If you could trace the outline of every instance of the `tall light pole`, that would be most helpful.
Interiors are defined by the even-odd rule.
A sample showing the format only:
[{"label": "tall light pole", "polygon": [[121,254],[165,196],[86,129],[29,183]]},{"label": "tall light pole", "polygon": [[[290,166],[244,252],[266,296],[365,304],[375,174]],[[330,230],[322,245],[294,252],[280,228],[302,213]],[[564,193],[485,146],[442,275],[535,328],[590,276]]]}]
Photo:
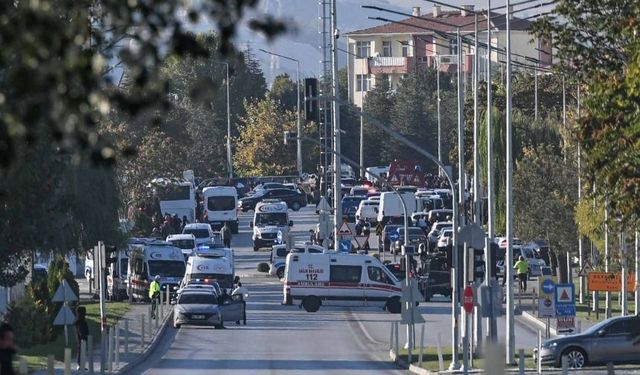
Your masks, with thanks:
[{"label": "tall light pole", "polygon": [[506,40],[506,227],[507,247],[505,257],[505,275],[507,279],[507,304],[506,313],[507,317],[506,336],[507,341],[506,348],[506,361],[508,364],[513,363],[515,356],[514,308],[514,298],[512,285],[513,277],[513,218],[512,195],[513,162],[512,157],[513,148],[512,135],[512,92],[511,81],[512,77],[511,54],[511,30],[510,23],[511,11],[510,0],[506,0],[506,31],[507,35]]},{"label": "tall light pole", "polygon": [[[301,94],[300,91],[300,76],[299,72],[300,68],[300,64],[299,60],[291,57],[268,51],[263,49],[258,49],[265,53],[270,55],[279,57],[296,63],[296,87],[297,99],[296,103],[297,125],[297,134],[302,134],[300,99]],[[299,178],[303,172],[302,163],[302,139],[297,139],[296,165]]]},{"label": "tall light pole", "polygon": [[342,213],[341,200],[341,162],[339,156],[341,152],[340,141],[340,107],[339,103],[338,74],[337,40],[339,36],[339,32],[337,26],[337,0],[331,0],[331,21],[332,41],[331,45],[332,73],[332,95],[336,100],[332,105],[333,143],[333,169],[334,177],[333,182],[334,206],[334,249],[338,250],[340,245],[339,228],[341,224]]},{"label": "tall light pole", "polygon": [[226,98],[227,120],[227,140],[226,144],[227,150],[227,175],[229,183],[233,177],[232,151],[231,148],[231,130],[230,107],[230,92],[229,69],[229,63],[217,61],[213,61],[213,63],[225,65],[226,69]]}]

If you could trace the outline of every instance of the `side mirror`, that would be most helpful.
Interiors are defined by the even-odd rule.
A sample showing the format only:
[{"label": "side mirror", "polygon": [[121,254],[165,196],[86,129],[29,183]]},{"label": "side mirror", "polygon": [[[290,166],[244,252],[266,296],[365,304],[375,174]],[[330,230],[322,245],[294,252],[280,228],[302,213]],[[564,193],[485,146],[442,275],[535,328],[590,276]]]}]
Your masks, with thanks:
[{"label": "side mirror", "polygon": [[252,228],[253,228],[253,223],[251,220],[249,223],[249,227]]},{"label": "side mirror", "polygon": [[289,226],[292,227],[294,225],[292,220],[289,221]]},{"label": "side mirror", "polygon": [[600,338],[601,337],[605,336],[606,332],[606,330],[602,329],[598,331],[597,334]]}]

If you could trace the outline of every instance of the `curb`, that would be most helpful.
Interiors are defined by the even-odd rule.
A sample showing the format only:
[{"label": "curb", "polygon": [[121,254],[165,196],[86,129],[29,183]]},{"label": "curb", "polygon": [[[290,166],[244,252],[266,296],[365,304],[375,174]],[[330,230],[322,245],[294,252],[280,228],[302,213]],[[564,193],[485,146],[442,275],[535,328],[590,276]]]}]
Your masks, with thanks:
[{"label": "curb", "polygon": [[166,315],[160,327],[154,336],[152,340],[136,358],[118,370],[113,372],[113,374],[125,374],[132,369],[144,362],[157,347],[160,343],[160,339],[164,334],[167,328],[168,324],[167,324],[173,317],[173,308],[171,313]]},{"label": "curb", "polygon": [[414,374],[423,375],[435,375],[438,373],[433,373],[428,370],[419,367],[412,364],[408,364],[405,360],[401,359],[391,348],[389,354],[390,359],[396,364],[401,367],[409,371]]},{"label": "curb", "polygon": [[[530,313],[525,311],[522,311],[522,317],[538,327],[542,330],[544,331],[546,328],[546,323],[542,321]],[[549,331],[551,335],[556,336],[558,336],[557,330],[553,327],[549,327]]]}]

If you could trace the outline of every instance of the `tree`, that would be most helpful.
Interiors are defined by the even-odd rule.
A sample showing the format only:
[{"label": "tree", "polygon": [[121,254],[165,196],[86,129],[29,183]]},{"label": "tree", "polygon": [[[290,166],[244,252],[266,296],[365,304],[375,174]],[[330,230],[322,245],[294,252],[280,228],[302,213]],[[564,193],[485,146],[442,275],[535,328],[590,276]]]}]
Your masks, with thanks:
[{"label": "tree", "polygon": [[517,161],[513,184],[514,200],[514,229],[523,240],[528,241],[540,239],[546,239],[549,243],[550,249],[559,257],[569,252],[573,253],[576,247],[578,230],[574,218],[574,213],[577,202],[577,177],[576,170],[571,159],[564,160],[559,151],[558,146],[546,145],[525,148],[521,159]]},{"label": "tree", "polygon": [[[368,92],[365,98],[363,106],[363,111],[380,121],[386,126],[390,126],[392,117],[391,111],[394,105],[394,94],[390,89],[388,81],[384,80],[380,80],[372,90]],[[380,152],[385,142],[389,137],[386,133],[377,127],[370,124],[365,120],[364,125],[364,158],[365,166],[370,166],[387,165],[393,160],[384,159]]]},{"label": "tree", "polygon": [[297,90],[296,83],[292,80],[288,74],[284,73],[276,76],[272,84],[270,92],[275,99],[280,102],[284,110],[291,111],[295,111],[297,104]]},{"label": "tree", "polygon": [[[296,116],[294,112],[283,110],[282,106],[271,94],[267,94],[262,100],[246,101],[246,114],[241,120],[239,126],[240,135],[234,141],[237,146],[234,156],[234,168],[239,176],[292,175],[296,174],[296,161],[295,150],[284,145],[284,131],[296,131]],[[303,167],[306,163],[307,169],[317,153],[312,151],[303,153]],[[315,125],[311,123],[304,127],[303,134],[310,134]]]}]

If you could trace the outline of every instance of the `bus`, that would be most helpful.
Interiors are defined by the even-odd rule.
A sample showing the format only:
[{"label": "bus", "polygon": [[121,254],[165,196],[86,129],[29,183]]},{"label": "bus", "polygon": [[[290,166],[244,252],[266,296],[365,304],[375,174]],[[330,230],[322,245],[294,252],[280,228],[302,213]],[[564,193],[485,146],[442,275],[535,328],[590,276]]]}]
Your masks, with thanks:
[{"label": "bus", "polygon": [[185,215],[190,223],[194,223],[196,218],[196,208],[197,204],[196,199],[195,188],[191,182],[184,180],[157,178],[152,181],[151,185],[153,186],[154,194],[159,203],[160,209],[162,215],[168,214],[173,215],[177,215],[181,220]]}]

